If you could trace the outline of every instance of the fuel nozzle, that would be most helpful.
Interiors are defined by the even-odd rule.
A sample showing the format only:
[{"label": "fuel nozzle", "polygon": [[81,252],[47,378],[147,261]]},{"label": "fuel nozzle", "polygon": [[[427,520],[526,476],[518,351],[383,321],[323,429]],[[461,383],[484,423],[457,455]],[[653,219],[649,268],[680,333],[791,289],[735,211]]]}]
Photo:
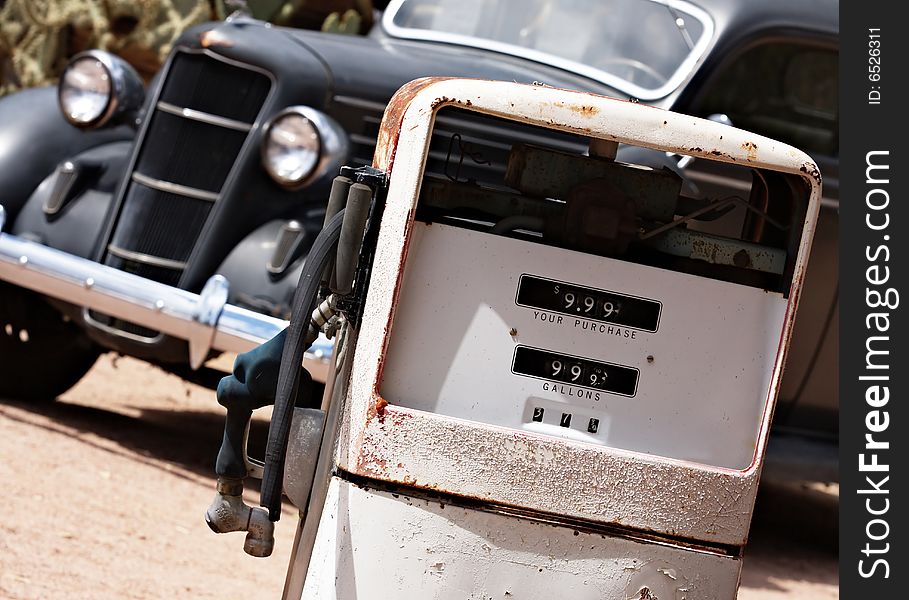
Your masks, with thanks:
[{"label": "fuel nozzle", "polygon": [[[246,457],[246,445],[252,412],[256,409],[273,403],[281,357],[286,337],[286,330],[264,344],[237,357],[232,375],[222,378],[217,390],[218,402],[227,409],[224,433],[216,462],[217,484],[216,494],[205,515],[206,524],[216,533],[247,531],[244,552],[257,557],[266,557],[271,554],[274,544],[274,525],[265,509],[247,506],[242,499],[245,477],[261,472],[261,468]],[[299,390],[308,390],[312,379],[304,375],[300,380]]]},{"label": "fuel nozzle", "polygon": [[228,533],[238,531],[248,532],[244,543],[244,552],[255,557],[267,557],[271,555],[274,545],[274,523],[270,520],[266,509],[246,505],[242,498],[243,484],[241,479],[218,477],[216,494],[205,515],[205,520],[210,529],[216,533]]}]

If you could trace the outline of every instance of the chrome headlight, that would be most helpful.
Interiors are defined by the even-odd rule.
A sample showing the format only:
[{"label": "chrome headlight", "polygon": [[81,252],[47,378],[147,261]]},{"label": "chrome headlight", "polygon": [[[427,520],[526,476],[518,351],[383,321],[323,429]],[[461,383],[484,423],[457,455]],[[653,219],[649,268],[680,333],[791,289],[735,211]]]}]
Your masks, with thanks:
[{"label": "chrome headlight", "polygon": [[262,160],[264,168],[277,183],[288,188],[296,188],[310,180],[330,163],[336,160],[344,160],[341,156],[346,150],[346,137],[339,125],[322,113],[306,106],[294,106],[281,111],[267,124],[262,144]]},{"label": "chrome headlight", "polygon": [[120,58],[102,51],[93,50],[79,54],[73,58],[64,71],[58,87],[58,100],[64,116],[72,125],[85,128],[102,126],[115,116],[138,109],[144,97],[144,92],[141,80],[133,68]]}]

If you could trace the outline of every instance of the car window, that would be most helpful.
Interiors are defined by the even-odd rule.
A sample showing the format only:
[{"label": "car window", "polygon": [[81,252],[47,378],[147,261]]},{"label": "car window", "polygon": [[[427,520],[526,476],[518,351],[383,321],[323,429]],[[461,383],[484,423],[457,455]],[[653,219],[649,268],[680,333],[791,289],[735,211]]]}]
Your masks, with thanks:
[{"label": "car window", "polygon": [[706,13],[684,1],[640,0],[398,0],[390,6],[383,20],[385,30],[393,36],[453,43],[498,51],[549,64],[596,79],[641,99],[654,99],[664,96],[681,84],[708,46],[712,33],[712,22]]},{"label": "car window", "polygon": [[734,126],[780,140],[812,154],[833,157],[838,156],[838,53],[836,49],[789,42],[766,42],[747,50],[737,59],[726,66],[719,76],[711,80],[695,111],[698,116],[726,114]]}]

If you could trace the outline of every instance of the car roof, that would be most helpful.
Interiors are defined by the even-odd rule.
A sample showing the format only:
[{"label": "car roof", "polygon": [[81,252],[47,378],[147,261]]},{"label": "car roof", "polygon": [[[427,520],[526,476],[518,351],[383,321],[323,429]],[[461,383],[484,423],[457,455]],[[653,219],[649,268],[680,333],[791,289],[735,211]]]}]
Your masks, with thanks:
[{"label": "car roof", "polygon": [[757,31],[763,29],[781,29],[804,30],[830,36],[837,36],[839,31],[839,0],[689,0],[709,13],[714,18],[719,38],[737,38],[750,31]]}]

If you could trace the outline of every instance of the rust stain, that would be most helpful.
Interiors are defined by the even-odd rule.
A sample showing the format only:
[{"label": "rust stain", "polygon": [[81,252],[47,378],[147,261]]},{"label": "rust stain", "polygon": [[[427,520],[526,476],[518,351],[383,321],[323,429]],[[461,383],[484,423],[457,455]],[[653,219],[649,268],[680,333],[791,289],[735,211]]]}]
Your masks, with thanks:
[{"label": "rust stain", "polygon": [[758,146],[752,142],[744,142],[741,147],[747,153],[749,161],[753,161],[757,159],[757,154]]},{"label": "rust stain", "polygon": [[[365,475],[379,478],[384,477],[389,470],[387,460],[381,456],[381,452],[376,452],[372,445],[367,445],[362,437],[359,443],[359,450],[357,458],[356,472]],[[370,407],[370,412],[372,411],[372,407]]]},{"label": "rust stain", "polygon": [[435,110],[447,104],[454,104],[469,107],[473,106],[471,99],[464,99],[442,96],[435,99],[431,104],[431,108]]},{"label": "rust stain", "polygon": [[802,164],[800,168],[800,172],[805,173],[813,179],[820,184],[822,180],[821,174],[817,167],[814,163],[807,162]]},{"label": "rust stain", "polygon": [[745,249],[740,249],[733,257],[733,261],[736,266],[742,268],[750,268],[752,264],[751,257]]},{"label": "rust stain", "polygon": [[442,77],[427,77],[416,79],[401,87],[391,99],[385,109],[377,140],[373,163],[373,167],[382,170],[391,171],[399,137],[401,123],[406,112],[415,96],[425,88],[435,83],[449,79]]},{"label": "rust stain", "polygon": [[[387,105],[385,110],[377,139],[372,167],[389,172],[393,166],[394,158],[396,152],[402,121],[414,98],[424,89],[437,83],[449,80],[449,77],[425,77],[414,80],[403,86],[396,92]],[[446,104],[456,104],[468,107],[473,105],[471,100],[452,98],[442,96],[435,99],[431,104],[432,111]]]},{"label": "rust stain", "polygon": [[372,400],[367,409],[367,421],[370,421],[374,419],[378,419],[380,423],[384,423],[384,418],[386,414],[386,409],[388,405],[387,401],[377,393],[373,393]]},{"label": "rust stain", "polygon": [[377,416],[381,417],[385,416],[386,408],[388,405],[387,401],[379,395],[376,400],[374,405],[375,411]]},{"label": "rust stain", "polygon": [[572,104],[568,108],[574,112],[579,114],[584,117],[592,117],[599,113],[600,109],[597,107],[590,105],[577,105]]},{"label": "rust stain", "polygon": [[200,43],[203,48],[209,48],[218,46],[223,47],[231,47],[235,44],[224,36],[224,34],[217,30],[208,30],[200,34]]},{"label": "rust stain", "polygon": [[374,392],[372,403],[368,406],[367,413],[367,421],[376,420],[382,427],[387,426],[396,427],[401,426],[408,420],[413,418],[412,414],[405,411],[395,410],[395,406],[390,406],[388,402],[383,397]]},{"label": "rust stain", "polygon": [[387,472],[387,464],[385,460],[375,456],[361,454],[358,459],[357,472],[364,475],[371,476],[379,478],[384,477]]}]

